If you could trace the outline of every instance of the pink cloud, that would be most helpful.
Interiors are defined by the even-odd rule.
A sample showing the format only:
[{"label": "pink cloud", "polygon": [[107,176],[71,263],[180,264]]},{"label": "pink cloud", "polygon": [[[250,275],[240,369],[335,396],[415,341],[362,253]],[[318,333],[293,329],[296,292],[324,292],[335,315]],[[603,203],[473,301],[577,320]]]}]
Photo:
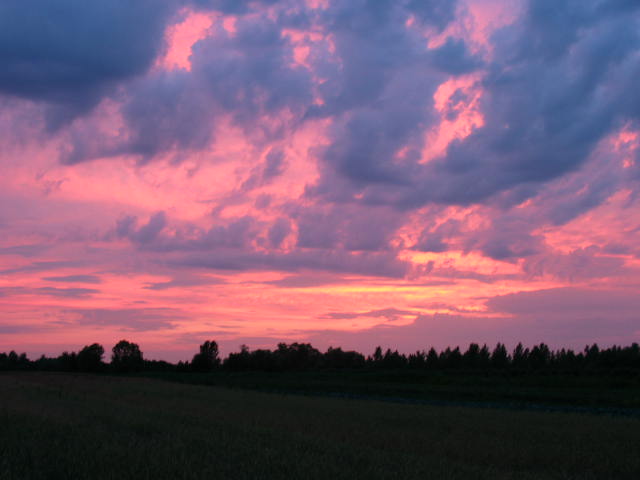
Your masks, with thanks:
[{"label": "pink cloud", "polygon": [[[190,59],[193,45],[199,40],[206,37],[208,30],[214,22],[218,20],[216,16],[208,13],[184,11],[185,18],[179,23],[170,26],[165,33],[167,44],[167,49],[165,54],[158,62],[163,68],[170,69],[181,68],[187,70],[191,70],[191,64]],[[228,23],[228,19],[221,20]]]}]

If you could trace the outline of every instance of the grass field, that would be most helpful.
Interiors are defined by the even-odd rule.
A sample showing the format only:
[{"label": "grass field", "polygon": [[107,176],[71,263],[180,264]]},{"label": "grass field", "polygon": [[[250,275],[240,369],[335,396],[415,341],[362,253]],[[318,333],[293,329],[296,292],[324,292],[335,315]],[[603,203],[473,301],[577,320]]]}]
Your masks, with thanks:
[{"label": "grass field", "polygon": [[396,370],[358,369],[354,370],[325,370],[270,372],[236,372],[221,370],[208,373],[182,373],[178,372],[144,373],[138,375],[178,382],[287,393],[342,395],[355,397],[392,398],[429,403],[490,404],[519,407],[528,406],[585,409],[632,410],[635,415],[640,416],[640,379],[636,372],[613,372],[582,375],[504,372],[433,372],[417,369]]},{"label": "grass field", "polygon": [[45,373],[6,373],[0,375],[0,479],[198,479],[209,478],[232,479],[430,478],[437,479],[640,479],[640,420],[636,418],[400,404],[371,401],[261,393],[253,391],[163,382],[151,379]]}]

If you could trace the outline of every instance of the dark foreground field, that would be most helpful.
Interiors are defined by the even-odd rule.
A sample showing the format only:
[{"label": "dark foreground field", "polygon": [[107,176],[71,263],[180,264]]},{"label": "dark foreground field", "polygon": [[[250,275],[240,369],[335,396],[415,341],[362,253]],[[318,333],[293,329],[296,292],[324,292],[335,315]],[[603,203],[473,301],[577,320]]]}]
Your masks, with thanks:
[{"label": "dark foreground field", "polygon": [[218,370],[209,373],[149,372],[134,374],[146,377],[185,383],[255,390],[273,393],[295,393],[309,395],[392,400],[408,403],[442,404],[464,406],[492,406],[507,408],[616,413],[640,417],[640,378],[636,372],[597,372],[578,375],[565,373],[547,374],[543,372],[481,372],[465,371],[433,372],[421,370],[390,370],[372,369],[265,372],[254,371],[238,372]]},{"label": "dark foreground field", "polygon": [[465,479],[469,478],[514,479],[640,479],[640,420],[636,418],[472,408],[426,406],[264,393],[132,378],[32,373],[8,373],[0,375],[0,479],[91,479],[272,478],[402,478]]}]

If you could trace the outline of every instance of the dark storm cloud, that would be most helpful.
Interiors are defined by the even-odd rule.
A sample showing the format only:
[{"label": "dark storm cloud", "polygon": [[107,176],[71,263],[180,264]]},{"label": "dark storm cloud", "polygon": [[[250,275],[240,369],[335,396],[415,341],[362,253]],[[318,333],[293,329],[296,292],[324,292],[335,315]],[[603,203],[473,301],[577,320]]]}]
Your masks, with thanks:
[{"label": "dark storm cloud", "polygon": [[276,112],[285,107],[298,110],[311,102],[310,75],[305,69],[292,68],[293,54],[292,46],[282,34],[281,29],[285,26],[265,17],[239,19],[235,25],[235,31],[232,35],[220,27],[215,34],[194,44],[192,61],[194,74],[203,80],[204,86],[222,108],[232,114],[240,125],[247,126],[254,124],[256,117],[262,113]]},{"label": "dark storm cloud", "polygon": [[[278,219],[267,228],[251,216],[230,220],[190,236],[166,235],[167,218],[159,211],[141,226],[133,216],[120,219],[115,232],[147,250],[189,252],[220,248],[247,248],[258,264],[278,262],[250,250],[257,245],[279,248],[296,233],[299,249],[334,249],[341,251],[389,252],[397,230],[408,220],[407,214],[427,205],[485,205],[489,224],[471,231],[456,220],[436,226],[426,220],[414,249],[427,252],[474,251],[504,262],[527,257],[526,267],[533,272],[555,270],[553,263],[573,266],[568,260],[540,261],[546,247],[535,229],[543,225],[562,225],[598,206],[623,186],[640,179],[636,169],[623,176],[606,161],[591,165],[598,143],[623,126],[640,122],[640,90],[635,85],[640,74],[640,3],[633,1],[528,0],[516,22],[493,33],[485,56],[445,27],[457,20],[458,2],[442,0],[336,0],[317,10],[295,1],[232,2],[228,0],[111,2],[107,5],[68,0],[55,3],[36,1],[38,8],[27,8],[25,3],[8,0],[0,9],[0,56],[7,66],[0,74],[0,92],[56,105],[74,116],[86,111],[118,84],[117,100],[125,131],[110,143],[94,133],[90,124],[76,130],[62,162],[73,164],[100,157],[133,154],[146,163],[171,151],[175,161],[213,145],[218,118],[231,119],[263,153],[234,195],[238,198],[273,181],[286,170],[285,150],[268,142],[286,137],[306,122],[328,119],[327,143],[314,149],[320,179],[305,189],[305,207],[278,213]],[[468,136],[454,140],[443,156],[420,164],[428,132],[439,124],[442,113],[434,111],[434,92],[445,80],[477,71],[477,89],[482,91],[479,108],[485,122]],[[148,69],[164,48],[163,32],[183,5],[237,16],[232,33],[217,20],[192,49],[191,70]],[[295,63],[294,44],[286,29],[320,33],[308,46],[307,67]],[[209,261],[236,269],[245,262],[234,256]],[[450,103],[469,102],[469,95],[458,89]],[[429,48],[430,33],[442,33],[437,47]],[[516,211],[509,210],[530,198],[534,205]],[[451,107],[445,116],[452,121],[459,111]],[[265,195],[255,202],[266,208],[269,204]]]},{"label": "dark storm cloud", "polygon": [[[335,118],[330,134],[331,142],[323,154],[323,179],[308,193],[338,200],[341,194],[340,180],[335,181],[336,176],[346,178],[350,183],[345,186],[355,194],[368,185],[380,185],[380,189],[407,187],[423,141],[424,129],[434,121],[432,105],[433,92],[446,77],[439,72],[438,63],[445,70],[468,70],[472,66],[464,66],[468,54],[463,43],[449,39],[441,51],[429,52],[424,39],[419,32],[407,28],[405,24],[411,12],[400,2],[338,2],[329,9],[324,20],[332,34],[337,59],[320,71],[329,79],[320,86],[326,104],[310,111],[310,115],[330,115]],[[406,149],[403,168],[396,164],[393,156],[402,148]]]},{"label": "dark storm cloud", "polygon": [[[457,0],[409,0],[406,4],[409,12],[413,14],[423,23],[437,27],[439,30],[443,30],[450,22],[454,20],[456,8],[458,4]],[[370,3],[375,4],[375,2]]]},{"label": "dark storm cloud", "polygon": [[[209,93],[196,83],[192,75],[182,70],[160,71],[131,83],[126,94],[128,99],[122,109],[123,116],[129,127],[130,137],[124,145],[120,145],[106,154],[115,155],[124,153],[140,155],[144,162],[150,160],[157,154],[174,149],[187,151],[206,147],[213,140],[213,124],[215,114]],[[75,161],[81,161],[89,159],[76,153]]]},{"label": "dark storm cloud", "polygon": [[229,14],[243,14],[248,12],[252,5],[266,6],[280,2],[282,0],[188,0],[188,3],[197,8],[208,10],[214,10]]},{"label": "dark storm cloud", "polygon": [[[600,2],[544,2],[531,0],[521,20],[493,34],[494,58],[487,66],[470,57],[462,41],[449,39],[436,51],[422,52],[406,30],[393,20],[392,9],[369,31],[364,20],[361,29],[342,35],[336,30],[336,51],[346,66],[340,81],[327,81],[327,88],[335,90],[345,113],[334,122],[335,131],[325,153],[323,175],[318,185],[308,190],[309,195],[342,202],[353,201],[369,204],[393,204],[402,209],[411,209],[428,203],[467,204],[484,201],[495,195],[552,180],[579,169],[586,163],[599,141],[628,121],[637,121],[640,116],[640,94],[631,84],[640,72],[639,51],[640,44],[638,6],[620,3],[619,8],[604,8]],[[478,85],[483,91],[480,104],[485,123],[466,138],[453,141],[443,158],[419,167],[410,154],[421,146],[420,136],[433,121],[428,115],[433,88],[442,81],[433,69],[438,63],[450,73],[461,73],[479,68],[486,74]],[[573,209],[586,210],[602,201],[612,184],[602,183],[593,187]],[[408,149],[409,160],[402,162],[393,157],[403,147]],[[559,210],[557,222],[564,221]],[[431,63],[420,61],[428,57]]]},{"label": "dark storm cloud", "polygon": [[408,206],[430,201],[464,204],[481,201],[494,194],[528,182],[545,182],[579,168],[587,161],[597,142],[627,121],[639,119],[640,105],[636,91],[628,84],[640,71],[638,54],[640,46],[637,10],[598,16],[593,13],[597,10],[597,2],[549,2],[531,1],[524,17],[517,23],[505,28],[494,35],[495,59],[487,68],[487,75],[481,84],[483,89],[482,106],[485,123],[467,138],[455,141],[450,145],[446,157],[430,164],[421,180],[404,200]]},{"label": "dark storm cloud", "polygon": [[133,2],[125,0],[114,0],[107,2],[89,2],[82,0],[34,1],[6,0],[0,3],[0,57],[3,67],[0,71],[0,93],[36,100],[43,100],[57,107],[49,112],[50,127],[55,127],[92,108],[106,91],[120,81],[142,73],[147,70],[163,46],[162,38],[167,21],[180,2],[165,0],[141,0]]},{"label": "dark storm cloud", "polygon": [[[293,66],[293,47],[281,30],[291,25],[296,26],[300,19],[282,14],[275,19],[265,15],[238,17],[233,34],[228,32],[219,21],[214,23],[209,34],[192,46],[191,70],[155,71],[128,84],[119,95],[125,100],[121,110],[128,132],[128,137],[117,139],[112,145],[100,145],[96,140],[83,135],[77,137],[63,161],[71,164],[102,157],[130,154],[137,155],[144,162],[152,160],[156,155],[173,151],[178,161],[185,152],[206,148],[214,139],[214,132],[218,116],[230,116],[234,123],[257,141],[279,137],[287,133],[287,126],[271,120],[263,121],[262,116],[276,114],[285,109],[300,119],[312,101],[312,89],[311,76],[308,70]],[[264,183],[281,172],[282,159],[275,150],[267,159],[267,163],[259,178],[253,180]]]},{"label": "dark storm cloud", "polygon": [[454,75],[459,75],[471,72],[481,67],[481,61],[470,53],[464,41],[458,40],[448,37],[445,43],[441,46],[437,48],[431,53],[433,65],[441,71]]},{"label": "dark storm cloud", "polygon": [[[163,151],[201,149],[211,142],[216,116],[223,111],[254,135],[271,137],[285,134],[286,126],[261,121],[262,116],[287,109],[301,119],[332,116],[330,142],[322,155],[321,180],[308,194],[334,200],[393,204],[403,209],[432,202],[469,204],[529,182],[545,182],[581,167],[599,140],[626,121],[639,119],[640,95],[631,85],[639,73],[638,3],[625,2],[529,0],[519,21],[493,34],[494,58],[488,65],[471,54],[463,39],[448,37],[441,46],[430,50],[420,30],[406,27],[409,18],[442,31],[455,17],[456,1],[335,1],[317,12],[288,1],[238,2],[201,0],[190,5],[239,15],[232,34],[216,23],[210,35],[195,44],[191,58],[192,71],[155,72],[126,85],[123,113],[131,135],[125,142],[100,150],[100,155],[137,154],[147,161]],[[0,75],[0,91],[68,106],[75,113],[91,107],[109,86],[145,72],[163,47],[162,35],[174,11],[190,2],[144,0],[131,4],[122,0],[103,5],[77,1],[37,2],[37,9],[13,0],[2,3],[0,53],[7,66]],[[453,142],[444,158],[424,166],[417,164],[426,131],[434,123],[432,95],[447,74],[458,75],[479,69],[484,72],[482,106],[485,124],[465,139]],[[313,26],[331,35],[334,52],[329,54],[326,41],[312,46],[309,56],[313,71],[324,79],[317,87],[324,104],[313,105],[314,82],[308,69],[293,66],[293,46],[282,32],[284,28]],[[86,138],[81,138],[64,160],[73,164],[99,155],[85,144]],[[262,175],[266,179],[280,172],[277,163],[267,165]],[[273,15],[244,15],[273,5]],[[404,148],[404,158],[395,158]]]}]

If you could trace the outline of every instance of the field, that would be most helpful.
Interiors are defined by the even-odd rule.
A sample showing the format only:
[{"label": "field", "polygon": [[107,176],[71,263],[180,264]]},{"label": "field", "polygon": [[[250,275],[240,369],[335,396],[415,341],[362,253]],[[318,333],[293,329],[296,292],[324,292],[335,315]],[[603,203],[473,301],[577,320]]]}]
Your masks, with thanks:
[{"label": "field", "polygon": [[256,392],[248,390],[184,384],[140,378],[42,373],[5,373],[0,375],[0,479],[197,479],[204,478],[243,479],[349,478],[448,479],[486,478],[499,479],[640,479],[640,419],[632,417],[438,406]]},{"label": "field", "polygon": [[186,383],[228,387],[279,393],[296,393],[310,395],[343,396],[352,398],[391,399],[430,404],[450,404],[477,406],[495,405],[501,407],[529,408],[551,410],[618,412],[640,417],[640,378],[636,372],[614,371],[577,374],[533,372],[481,372],[465,371],[431,372],[419,369],[391,370],[369,369],[339,370],[324,370],[269,372],[233,372],[222,370],[206,373],[186,373],[170,372],[137,374],[147,377]]}]

